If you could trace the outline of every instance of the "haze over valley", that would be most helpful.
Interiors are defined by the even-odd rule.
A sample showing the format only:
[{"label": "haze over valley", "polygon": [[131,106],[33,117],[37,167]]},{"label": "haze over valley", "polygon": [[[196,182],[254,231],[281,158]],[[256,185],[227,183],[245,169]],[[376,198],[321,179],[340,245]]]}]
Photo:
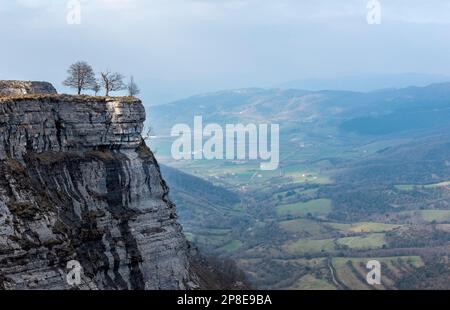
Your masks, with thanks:
[{"label": "haze over valley", "polygon": [[[450,116],[450,83],[439,83],[426,86],[379,90],[366,93],[346,91],[316,91],[250,88],[203,94],[168,104],[148,108],[150,121],[157,130],[150,143],[163,166],[162,171],[171,189],[171,196],[177,204],[181,221],[189,239],[207,253],[233,258],[256,287],[278,289],[372,289],[365,281],[365,263],[372,258],[379,258],[389,274],[381,289],[420,288],[430,285],[434,288],[448,288],[448,267],[445,262],[450,240],[450,137],[448,120]],[[261,171],[257,162],[205,160],[189,161],[174,161],[170,155],[170,127],[177,123],[191,124],[195,115],[202,115],[205,123],[280,123],[280,169],[268,172]]]}]

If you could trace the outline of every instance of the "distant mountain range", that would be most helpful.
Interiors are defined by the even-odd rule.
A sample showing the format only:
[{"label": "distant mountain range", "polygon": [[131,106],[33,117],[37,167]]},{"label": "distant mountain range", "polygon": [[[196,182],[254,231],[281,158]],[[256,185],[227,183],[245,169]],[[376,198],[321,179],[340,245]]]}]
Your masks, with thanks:
[{"label": "distant mountain range", "polygon": [[413,85],[421,87],[436,83],[450,82],[450,76],[433,74],[421,74],[411,73],[407,74],[368,74],[337,78],[312,78],[298,79],[281,83],[265,84],[246,83],[241,81],[233,81],[229,80],[223,81],[214,79],[194,80],[163,80],[142,76],[136,78],[142,90],[141,97],[145,103],[151,106],[168,103],[199,94],[213,92],[223,89],[232,89],[238,87],[246,88],[257,86],[268,89],[303,89],[312,91],[327,90],[342,90],[360,92],[369,92],[381,89],[392,88],[405,88]]},{"label": "distant mountain range", "polygon": [[450,83],[440,83],[422,87],[410,87],[398,89],[386,89],[366,93],[346,91],[312,91],[288,89],[263,89],[255,88],[223,91],[195,96],[163,105],[151,107],[149,111],[149,117],[153,127],[160,130],[159,134],[167,134],[174,123],[186,123],[191,124],[195,115],[202,115],[205,121],[218,123],[279,122],[282,130],[295,130],[306,125],[334,126],[344,131],[357,133],[365,135],[380,135],[420,129],[430,129],[441,126],[446,125],[450,116]]},{"label": "distant mountain range", "polygon": [[376,90],[388,88],[404,88],[412,85],[422,87],[435,83],[450,82],[450,76],[443,75],[421,74],[410,73],[408,74],[376,74],[352,76],[340,78],[318,79],[301,79],[290,81],[277,85],[277,87],[287,89],[291,88],[296,89],[321,90],[343,90],[363,92],[370,92]]}]

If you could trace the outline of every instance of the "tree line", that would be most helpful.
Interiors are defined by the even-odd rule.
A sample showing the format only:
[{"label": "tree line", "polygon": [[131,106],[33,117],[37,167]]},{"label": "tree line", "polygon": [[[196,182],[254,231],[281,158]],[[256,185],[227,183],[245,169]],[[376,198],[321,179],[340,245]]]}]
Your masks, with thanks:
[{"label": "tree line", "polygon": [[111,72],[108,70],[100,72],[98,79],[96,76],[91,66],[86,61],[78,61],[70,66],[67,71],[68,77],[63,81],[63,85],[75,89],[78,95],[81,95],[83,90],[93,90],[96,96],[102,88],[105,92],[105,96],[109,96],[110,92],[125,90],[127,90],[129,96],[135,96],[139,94],[140,90],[134,80],[134,76],[131,76],[129,82],[125,84],[123,75],[116,72]]}]

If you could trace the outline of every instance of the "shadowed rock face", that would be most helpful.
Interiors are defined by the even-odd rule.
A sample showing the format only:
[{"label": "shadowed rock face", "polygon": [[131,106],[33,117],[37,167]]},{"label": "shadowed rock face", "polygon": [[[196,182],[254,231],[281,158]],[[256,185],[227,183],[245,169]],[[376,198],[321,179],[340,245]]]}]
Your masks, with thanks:
[{"label": "shadowed rock face", "polygon": [[56,94],[57,92],[53,86],[53,85],[47,82],[23,81],[0,81],[0,96],[22,95],[27,94]]},{"label": "shadowed rock face", "polygon": [[145,116],[143,105],[138,99],[51,95],[34,95],[0,98],[0,289],[68,289],[66,264],[71,260],[78,260],[83,268],[81,289],[185,289],[197,287],[197,277],[190,271],[189,260],[190,248],[177,222],[175,206],[168,198],[168,189],[161,176],[159,167],[152,153],[141,138],[141,133]]}]

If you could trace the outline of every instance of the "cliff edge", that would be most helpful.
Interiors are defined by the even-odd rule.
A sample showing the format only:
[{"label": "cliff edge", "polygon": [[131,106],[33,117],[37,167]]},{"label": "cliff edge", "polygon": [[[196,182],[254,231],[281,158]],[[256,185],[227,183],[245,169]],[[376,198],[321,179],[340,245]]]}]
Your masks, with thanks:
[{"label": "cliff edge", "polygon": [[68,261],[79,261],[83,269],[80,289],[190,289],[199,287],[197,277],[191,270],[189,260],[191,249],[177,221],[175,206],[168,197],[168,187],[162,178],[157,161],[141,137],[145,115],[144,108],[140,100],[127,97],[96,97],[59,95],[44,83],[35,90],[22,84],[0,83],[0,144],[0,289],[67,289],[74,288],[66,281]]}]

